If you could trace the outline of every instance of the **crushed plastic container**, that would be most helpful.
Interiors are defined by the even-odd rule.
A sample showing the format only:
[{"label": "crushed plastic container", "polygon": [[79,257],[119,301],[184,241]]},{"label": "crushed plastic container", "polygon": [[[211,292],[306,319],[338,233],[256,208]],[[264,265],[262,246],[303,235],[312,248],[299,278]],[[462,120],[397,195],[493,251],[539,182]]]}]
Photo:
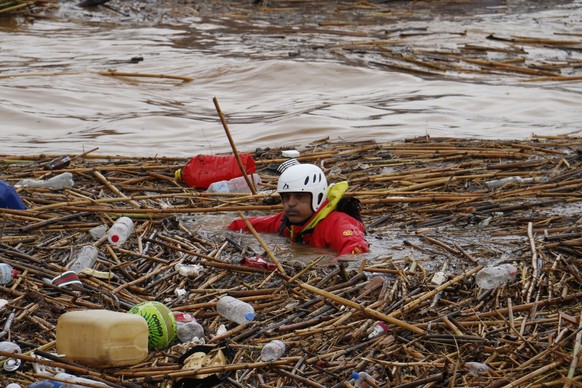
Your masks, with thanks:
[{"label": "crushed plastic container", "polygon": [[87,245],[82,247],[80,251],[70,264],[68,268],[72,271],[78,274],[82,271],[87,268],[92,268],[96,261],[98,256],[98,251],[96,247],[92,245]]},{"label": "crushed plastic container", "polygon": [[73,174],[69,172],[65,172],[46,180],[36,179],[24,179],[16,183],[15,187],[45,188],[56,190],[61,190],[65,188],[69,188],[74,186]]},{"label": "crushed plastic container", "polygon": [[[212,183],[242,176],[242,173],[235,155],[198,155],[194,157],[181,169],[175,171],[175,177],[177,181],[181,181],[191,187],[202,189],[207,189]],[[247,174],[252,174],[256,172],[256,163],[251,154],[245,153],[240,153],[239,156],[243,167]]]},{"label": "crushed plastic container", "polygon": [[534,182],[534,178],[524,178],[517,176],[510,176],[512,177],[501,178],[503,179],[489,181],[485,182],[485,184],[488,188],[493,189],[498,188],[506,184],[511,183],[529,183]]},{"label": "crushed plastic container", "polygon": [[149,330],[145,319],[137,314],[130,314],[106,310],[80,310],[67,312],[59,317],[56,326],[56,348],[58,353],[64,354],[66,360],[81,362],[91,366],[104,368],[134,365],[144,360],[148,354],[148,340]]},{"label": "crushed plastic container", "polygon": [[183,322],[177,321],[177,330],[176,334],[178,338],[181,342],[190,342],[196,338],[200,338],[198,339],[204,338],[204,329],[196,320],[192,320],[187,322]]},{"label": "crushed plastic container", "polygon": [[482,269],[475,275],[475,279],[478,286],[483,289],[494,289],[514,280],[517,274],[517,269],[514,265],[510,264],[502,264],[500,265],[487,267]]},{"label": "crushed plastic container", "polygon": [[284,354],[285,350],[285,345],[282,341],[278,340],[273,340],[266,344],[261,350],[261,360],[267,362],[276,360],[280,358]]}]

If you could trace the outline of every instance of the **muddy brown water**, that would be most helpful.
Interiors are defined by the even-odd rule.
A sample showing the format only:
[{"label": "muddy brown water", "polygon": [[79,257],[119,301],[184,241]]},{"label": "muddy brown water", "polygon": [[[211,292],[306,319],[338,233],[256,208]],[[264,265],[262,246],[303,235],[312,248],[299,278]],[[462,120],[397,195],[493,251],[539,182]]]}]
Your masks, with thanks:
[{"label": "muddy brown water", "polygon": [[[526,83],[513,75],[452,73],[429,77],[380,66],[377,51],[345,49],[369,40],[391,40],[389,51],[454,49],[464,44],[494,44],[484,39],[489,34],[555,39],[582,40],[582,1],[452,1],[326,2],[269,2],[266,9],[247,2],[221,2],[219,12],[204,2],[180,3],[173,8],[161,7],[158,2],[123,3],[111,0],[111,8],[80,9],[74,2],[59,2],[46,17],[3,17],[0,21],[0,75],[27,75],[0,79],[0,154],[77,153],[98,147],[101,154],[183,156],[230,151],[230,146],[212,100],[216,96],[239,150],[252,151],[258,147],[305,144],[321,138],[388,141],[423,135],[504,139],[578,132],[582,127],[581,82],[546,82]],[[582,75],[580,47],[526,46],[526,61],[573,64],[562,69],[565,75]],[[110,77],[98,74],[108,70],[193,77],[192,83],[160,78]],[[490,52],[492,60],[503,53]],[[133,58],[144,59],[134,63],[127,63]]]},{"label": "muddy brown water", "polygon": [[[259,147],[302,145],[324,138],[352,141],[373,139],[384,142],[424,135],[503,139],[579,132],[582,127],[581,82],[554,82],[524,83],[522,78],[510,74],[451,72],[440,75],[422,75],[383,66],[377,50],[352,49],[367,41],[390,41],[389,52],[454,50],[466,44],[495,45],[484,38],[489,34],[555,39],[582,40],[582,1],[400,1],[361,3],[345,1],[333,2],[271,2],[267,8],[254,7],[250,2],[220,2],[218,9],[203,3],[181,3],[173,7],[161,7],[159,2],[132,3],[111,1],[111,8],[80,9],[74,2],[61,2],[42,17],[7,17],[0,19],[0,76],[15,75],[0,79],[0,154],[79,153],[96,148],[101,155],[190,156],[200,153],[230,152],[231,148],[212,101],[217,97],[239,151],[253,151]],[[580,75],[582,59],[579,48],[526,46],[526,61],[563,64],[564,75]],[[370,259],[380,256],[406,261],[415,256],[401,242],[409,237],[387,229],[380,238],[370,236],[371,252],[360,257]],[[276,236],[264,236],[281,260],[307,262],[331,252],[289,245]],[[208,234],[208,238],[222,238],[232,214],[190,218],[190,226]],[[109,77],[98,74],[109,69],[121,72],[174,75],[194,78],[189,82],[161,78]],[[490,51],[490,60],[504,60],[503,52]],[[254,239],[240,236],[250,245],[260,248]]]}]

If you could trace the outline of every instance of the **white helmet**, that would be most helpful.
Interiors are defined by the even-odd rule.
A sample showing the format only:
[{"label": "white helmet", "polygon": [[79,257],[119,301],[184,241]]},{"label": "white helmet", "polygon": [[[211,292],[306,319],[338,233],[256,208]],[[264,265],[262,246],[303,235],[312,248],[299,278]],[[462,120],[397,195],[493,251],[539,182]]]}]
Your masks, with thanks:
[{"label": "white helmet", "polygon": [[309,192],[312,196],[312,208],[315,213],[324,201],[326,197],[326,193],[328,187],[325,175],[321,169],[315,165],[311,164],[296,164],[285,169],[279,178],[277,189],[278,193],[298,192]]}]

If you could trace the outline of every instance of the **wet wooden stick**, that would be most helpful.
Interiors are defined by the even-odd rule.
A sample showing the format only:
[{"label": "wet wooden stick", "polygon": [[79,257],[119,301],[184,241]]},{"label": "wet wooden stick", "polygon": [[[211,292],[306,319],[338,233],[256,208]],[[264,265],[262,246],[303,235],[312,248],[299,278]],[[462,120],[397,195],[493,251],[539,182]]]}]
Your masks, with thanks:
[{"label": "wet wooden stick", "polygon": [[579,363],[580,357],[580,351],[582,339],[582,311],[580,317],[580,322],[578,327],[578,331],[572,353],[572,361],[569,368],[568,372],[567,377],[570,381],[565,384],[565,388],[571,387],[571,382],[574,377],[577,368]]},{"label": "wet wooden stick", "polygon": [[[418,327],[385,314],[347,299],[302,282],[296,280],[295,283],[300,287],[306,290],[346,306],[362,312],[372,317],[385,322],[391,323],[403,329],[411,331],[418,334],[424,335],[426,332]],[[290,278],[283,276],[288,279]]]},{"label": "wet wooden stick", "polygon": [[88,368],[77,365],[72,365],[64,362],[60,362],[51,360],[41,357],[33,357],[26,354],[22,354],[3,351],[0,351],[0,356],[15,358],[32,363],[36,363],[53,367],[61,368],[65,370],[76,374],[85,375],[89,375],[93,378],[99,378],[106,381],[110,384],[115,384],[114,386],[119,387],[116,383],[117,379],[103,373],[99,373],[92,370]]},{"label": "wet wooden stick", "polygon": [[97,73],[104,76],[125,77],[137,77],[156,78],[160,78],[173,79],[180,80],[186,82],[190,82],[195,79],[191,77],[172,75],[160,74],[136,73],[132,73],[113,71],[101,71]]},{"label": "wet wooden stick", "polygon": [[524,386],[526,382],[550,370],[558,367],[562,362],[558,360],[557,362],[553,362],[542,367],[526,375],[519,378],[508,384],[503,386],[503,388],[515,388]]},{"label": "wet wooden stick", "polygon": [[433,297],[440,292],[447,288],[453,284],[457,283],[466,278],[481,270],[484,266],[480,265],[444,283],[438,287],[426,293],[421,295],[406,305],[390,314],[391,317],[397,316],[402,314],[411,310],[417,306],[424,301],[429,299]]},{"label": "wet wooden stick", "polygon": [[[98,171],[94,171],[93,173],[97,178],[100,181],[110,190],[114,193],[123,198],[127,198],[128,197],[124,194],[112,184]],[[140,205],[138,203],[133,200],[129,199],[128,202],[139,209]]]},{"label": "wet wooden stick", "polygon": [[250,178],[247,173],[245,168],[241,160],[235,144],[230,133],[226,120],[220,108],[218,101],[214,96],[213,101],[216,109],[220,119],[223,126],[232,149],[238,164],[241,172],[244,176],[245,180],[253,195],[257,194],[256,189],[254,183]]},{"label": "wet wooden stick", "polygon": [[112,291],[113,294],[117,293],[125,288],[126,288],[133,285],[138,284],[146,280],[151,277],[155,276],[159,273],[164,271],[171,267],[171,265],[167,265],[169,266],[162,266],[156,270],[149,272],[143,276],[134,280],[120,285]]},{"label": "wet wooden stick", "polygon": [[56,217],[43,221],[32,224],[27,225],[21,228],[21,231],[29,231],[40,228],[45,226],[63,221],[67,221],[73,219],[86,216],[92,213],[86,212],[80,212],[82,213],[77,213],[66,215],[67,216]]},{"label": "wet wooden stick", "polygon": [[231,364],[223,366],[211,366],[194,369],[183,370],[175,372],[161,373],[159,371],[137,370],[123,370],[114,372],[113,375],[118,376],[128,377],[132,376],[147,377],[158,380],[165,380],[168,378],[174,378],[194,376],[206,374],[223,373],[223,372],[259,368],[268,366],[287,365],[298,361],[300,357],[293,356],[295,357],[288,357],[269,362],[259,362],[245,363]]},{"label": "wet wooden stick", "polygon": [[267,254],[275,264],[280,273],[285,276],[286,272],[279,261],[264,241],[256,231],[245,215],[239,211],[238,213],[239,217],[243,220],[248,229],[253,235],[267,253]]},{"label": "wet wooden stick", "polygon": [[530,301],[535,286],[539,277],[538,261],[537,252],[533,235],[533,223],[529,221],[527,230],[528,234],[528,238],[530,243],[530,247],[532,254],[531,262],[532,264],[532,270],[533,272],[531,282],[527,294],[526,302]]},{"label": "wet wooden stick", "polygon": [[318,383],[312,380],[287,371],[282,369],[274,369],[275,372],[284,376],[295,380],[302,384],[304,386],[310,386],[316,388],[325,388],[325,386]]}]

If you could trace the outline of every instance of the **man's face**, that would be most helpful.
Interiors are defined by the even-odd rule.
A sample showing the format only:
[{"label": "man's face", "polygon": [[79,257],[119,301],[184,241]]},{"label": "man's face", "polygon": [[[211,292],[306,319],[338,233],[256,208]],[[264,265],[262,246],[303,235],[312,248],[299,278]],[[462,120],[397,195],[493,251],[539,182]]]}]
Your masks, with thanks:
[{"label": "man's face", "polygon": [[285,213],[292,224],[301,224],[303,223],[314,214],[311,207],[311,193],[303,192],[293,192],[291,193],[280,193],[281,196]]}]

